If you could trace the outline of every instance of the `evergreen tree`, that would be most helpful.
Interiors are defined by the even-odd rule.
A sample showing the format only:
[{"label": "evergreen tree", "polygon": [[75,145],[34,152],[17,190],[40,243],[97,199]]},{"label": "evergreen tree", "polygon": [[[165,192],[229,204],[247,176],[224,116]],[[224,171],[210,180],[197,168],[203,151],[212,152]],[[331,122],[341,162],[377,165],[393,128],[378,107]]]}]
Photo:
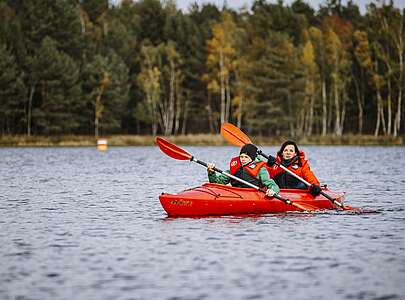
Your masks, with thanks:
[{"label": "evergreen tree", "polygon": [[41,44],[42,40],[47,36],[53,39],[56,43],[56,47],[76,59],[80,58],[83,44],[82,26],[80,20],[79,11],[74,0],[8,0],[9,5],[13,8],[20,21],[22,30],[24,36],[26,48],[26,55],[31,56]]},{"label": "evergreen tree", "polygon": [[14,1],[7,1],[9,7],[13,9],[16,17],[19,21],[16,34],[18,38],[11,40],[13,44],[11,48],[15,49],[16,59],[24,75],[24,83],[28,90],[26,102],[27,104],[27,135],[31,134],[32,118],[32,110],[34,105],[36,109],[35,115],[39,116],[45,115],[39,108],[43,99],[41,99],[42,95],[38,85],[41,79],[41,74],[46,63],[42,64],[40,50],[46,37],[52,40],[52,43],[55,50],[64,53],[73,59],[81,59],[82,35],[80,19],[78,10],[74,1],[58,0],[41,0],[37,1],[31,0],[18,0]]},{"label": "evergreen tree", "polygon": [[294,137],[295,133],[294,121],[299,110],[304,93],[304,76],[298,60],[298,52],[286,35],[275,32],[273,32],[268,40],[256,39],[252,47],[256,53],[252,58],[254,62],[253,76],[252,82],[255,82],[256,93],[254,102],[247,113],[247,123],[251,131],[262,134],[279,134],[286,131]]},{"label": "evergreen tree", "polygon": [[1,134],[6,134],[22,133],[25,128],[25,118],[24,103],[25,87],[23,83],[21,71],[17,67],[15,59],[13,55],[4,44],[0,43],[0,130]]},{"label": "evergreen tree", "polygon": [[81,75],[81,81],[83,93],[83,100],[86,105],[82,113],[83,120],[81,130],[87,133],[93,132],[96,137],[100,134],[114,133],[119,132],[122,127],[122,121],[127,103],[128,99],[128,70],[121,58],[112,52],[106,57],[97,55],[90,61],[85,64]]},{"label": "evergreen tree", "polygon": [[166,18],[166,13],[162,6],[161,2],[158,0],[141,0],[135,3],[134,10],[138,18],[139,22],[139,26],[142,30],[139,32],[139,36],[140,40],[149,40],[153,45],[157,45],[164,41],[164,37],[163,32],[164,27]]},{"label": "evergreen tree", "polygon": [[145,133],[162,131],[167,134],[194,132],[218,132],[221,120],[235,122],[253,133],[269,134],[308,135],[316,133],[341,135],[348,132],[370,133],[397,136],[403,134],[405,70],[405,12],[395,7],[393,1],[371,3],[367,8],[367,13],[362,15],[355,1],[328,0],[316,11],[302,0],[295,0],[289,5],[282,1],[255,0],[250,10],[233,11],[225,6],[219,8],[212,4],[192,4],[186,14],[177,8],[174,0],[151,0],[110,2],[105,0],[0,0],[0,133],[54,134],[71,133],[99,134],[114,133]]},{"label": "evergreen tree", "polygon": [[109,6],[108,4],[109,0],[79,0],[80,5],[81,7],[86,13],[89,18],[89,21],[93,23],[93,24],[101,22],[103,17],[108,11]]},{"label": "evergreen tree", "polygon": [[[193,121],[187,126],[192,130],[196,131],[206,127],[212,133],[218,132],[218,126],[219,110],[213,109],[212,102],[212,96],[207,88],[206,82],[203,76],[208,73],[206,62],[207,58],[207,52],[206,41],[212,38],[212,33],[211,29],[214,23],[220,20],[221,14],[217,7],[211,4],[204,4],[200,7],[195,2],[191,7],[190,12],[185,19],[186,26],[182,27],[186,29],[186,40],[179,45],[179,51],[184,60],[184,84],[185,96],[187,99],[187,110],[189,111],[190,117]],[[186,125],[181,129],[185,132]]]},{"label": "evergreen tree", "polygon": [[79,72],[76,64],[70,56],[63,52],[57,49],[57,42],[49,37],[45,37],[42,42],[35,60],[33,64],[37,74],[38,85],[36,95],[36,101],[32,115],[34,127],[38,133],[52,134],[63,133],[73,133],[79,126],[78,116],[81,110],[80,104],[80,98],[81,92],[78,80],[79,76]]}]

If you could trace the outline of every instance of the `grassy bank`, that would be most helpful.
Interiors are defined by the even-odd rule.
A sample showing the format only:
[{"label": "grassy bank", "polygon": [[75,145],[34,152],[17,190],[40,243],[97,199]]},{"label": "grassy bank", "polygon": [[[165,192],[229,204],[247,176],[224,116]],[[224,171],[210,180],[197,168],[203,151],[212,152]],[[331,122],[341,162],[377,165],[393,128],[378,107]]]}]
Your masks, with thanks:
[{"label": "grassy bank", "polygon": [[[4,135],[0,137],[0,147],[55,147],[59,146],[64,147],[94,146],[97,144],[97,140],[92,136],[67,135],[53,136],[10,136]],[[170,136],[166,138],[172,142],[181,145],[225,145],[226,141],[219,135],[201,134],[197,134],[191,135]],[[146,146],[155,144],[155,137],[151,136],[129,135],[113,135],[100,137],[107,140],[109,146]]]},{"label": "grassy bank", "polygon": [[[91,136],[64,135],[60,136],[12,136],[2,135],[0,138],[0,147],[39,147],[62,146],[68,147],[87,146],[96,146],[96,139]],[[316,136],[306,137],[295,139],[300,145],[404,145],[404,137],[375,137],[371,135],[345,135],[340,137],[330,135],[326,136]],[[229,145],[220,135],[200,134],[188,135],[170,136],[166,138],[177,145]],[[126,135],[114,135],[102,137],[108,140],[108,146],[146,146],[155,144],[155,138],[152,136]],[[251,137],[252,141],[259,145],[279,145],[288,138],[284,137],[266,137],[261,136],[257,137]]]}]

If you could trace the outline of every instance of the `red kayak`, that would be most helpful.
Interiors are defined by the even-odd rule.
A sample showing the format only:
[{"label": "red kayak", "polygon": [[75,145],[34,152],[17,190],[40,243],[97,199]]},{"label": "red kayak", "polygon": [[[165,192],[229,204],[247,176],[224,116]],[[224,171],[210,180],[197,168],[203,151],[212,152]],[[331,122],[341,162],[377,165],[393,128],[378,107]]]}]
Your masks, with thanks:
[{"label": "red kayak", "polygon": [[[250,214],[258,214],[279,213],[293,211],[302,211],[294,205],[284,203],[278,199],[266,197],[265,194],[252,188],[239,188],[218,184],[206,183],[201,186],[193,188],[174,194],[168,194],[164,193],[160,195],[160,201],[164,209],[169,216],[194,216],[217,215]],[[279,195],[298,204],[307,204],[320,210],[327,209],[336,209],[336,207],[332,202],[321,195],[314,197],[306,190],[292,189],[282,189]],[[326,193],[337,201],[343,203],[344,197],[344,193],[331,191],[326,188],[322,188],[322,192]]]}]

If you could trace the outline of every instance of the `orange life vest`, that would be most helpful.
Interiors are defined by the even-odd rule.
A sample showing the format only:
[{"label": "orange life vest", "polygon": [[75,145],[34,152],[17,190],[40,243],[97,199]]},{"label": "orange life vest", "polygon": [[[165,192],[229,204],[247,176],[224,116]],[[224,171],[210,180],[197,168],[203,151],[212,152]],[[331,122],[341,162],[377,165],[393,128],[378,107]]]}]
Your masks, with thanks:
[{"label": "orange life vest", "polygon": [[[305,184],[286,172],[280,167],[276,163],[271,167],[266,166],[271,178],[275,180],[278,185],[282,188],[306,188]],[[305,153],[302,151],[300,151],[298,160],[287,167],[287,169],[304,179],[311,184],[320,185],[319,181],[316,177],[311,170],[308,162],[305,158]],[[280,156],[276,156],[276,162],[280,164],[282,160]]]},{"label": "orange life vest", "polygon": [[[240,178],[252,184],[262,186],[261,181],[256,177],[262,167],[263,167],[267,164],[264,162],[257,162],[253,161],[243,167],[241,163],[239,157],[233,157],[230,162],[230,174]],[[248,187],[248,186],[233,179],[231,179],[232,186],[241,187]]]}]

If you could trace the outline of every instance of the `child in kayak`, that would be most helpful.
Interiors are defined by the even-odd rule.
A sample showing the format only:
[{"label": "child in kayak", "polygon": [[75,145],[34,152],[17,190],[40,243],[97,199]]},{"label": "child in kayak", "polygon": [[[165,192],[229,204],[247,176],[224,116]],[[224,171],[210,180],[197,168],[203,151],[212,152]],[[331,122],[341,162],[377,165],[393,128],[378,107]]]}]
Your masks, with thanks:
[{"label": "child in kayak", "polygon": [[305,155],[303,151],[299,151],[297,144],[294,141],[288,140],[282,144],[280,149],[277,153],[276,158],[270,155],[267,164],[270,175],[278,185],[281,188],[285,188],[306,189],[307,187],[304,183],[278,166],[277,163],[282,165],[311,184],[310,188],[310,192],[313,196],[317,196],[321,191],[319,180],[317,178],[311,170],[307,160],[305,159]]},{"label": "child in kayak", "polygon": [[[266,163],[257,158],[257,147],[252,144],[246,144],[241,148],[239,156],[231,159],[230,164],[230,168],[227,172],[248,182],[254,185],[267,188],[266,195],[270,197],[279,193],[279,188],[273,179],[270,178],[266,167]],[[215,165],[211,163],[208,163],[208,176],[209,182],[213,183],[226,184],[230,183],[233,187],[240,187],[247,188],[248,186],[223,174],[217,174],[214,170]]]}]

